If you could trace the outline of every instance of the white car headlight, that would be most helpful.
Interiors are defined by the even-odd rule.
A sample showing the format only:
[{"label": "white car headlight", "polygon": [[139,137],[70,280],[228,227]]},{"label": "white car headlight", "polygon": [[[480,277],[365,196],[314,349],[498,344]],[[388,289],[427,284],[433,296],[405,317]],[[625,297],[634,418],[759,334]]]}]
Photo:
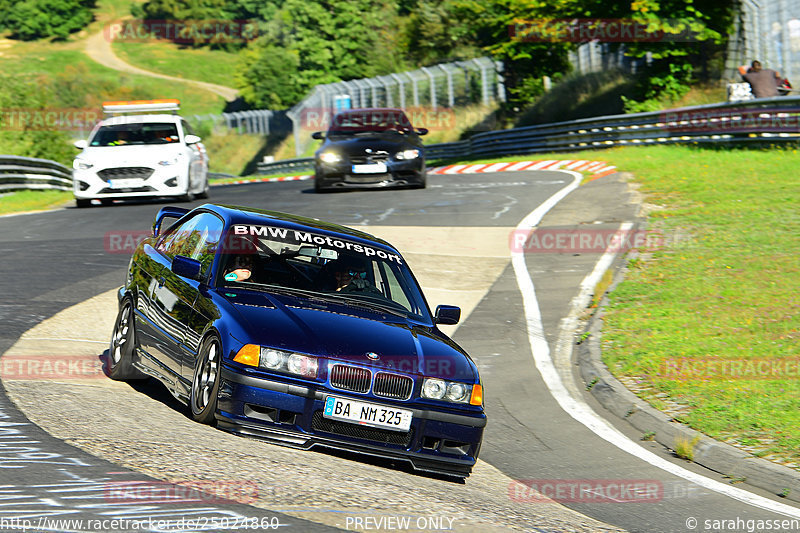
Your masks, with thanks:
[{"label": "white car headlight", "polygon": [[75,159],[73,162],[73,169],[77,169],[84,170],[92,168],[94,165],[84,160],[79,159]]},{"label": "white car headlight", "polygon": [[341,161],[341,157],[334,152],[327,151],[320,154],[320,160],[326,163],[332,164]]},{"label": "white car headlight", "polygon": [[243,364],[269,370],[293,374],[313,379],[317,378],[319,363],[316,357],[284,351],[259,345],[247,344],[241,348],[233,360]]},{"label": "white car headlight", "polygon": [[423,382],[421,394],[423,398],[442,400],[457,403],[471,403],[471,394],[474,386],[458,382],[451,382],[434,378],[426,378]]},{"label": "white car headlight", "polygon": [[405,150],[397,153],[395,157],[399,160],[409,160],[418,158],[421,152],[417,149],[411,149]]}]

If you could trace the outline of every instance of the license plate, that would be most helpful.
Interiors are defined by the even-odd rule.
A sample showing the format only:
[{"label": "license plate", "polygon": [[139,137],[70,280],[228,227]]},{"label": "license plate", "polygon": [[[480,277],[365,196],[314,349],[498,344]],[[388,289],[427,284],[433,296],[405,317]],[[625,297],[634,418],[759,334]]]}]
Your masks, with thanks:
[{"label": "license plate", "polygon": [[409,431],[412,419],[412,411],[399,409],[331,396],[327,396],[323,415],[327,418],[390,430],[405,432]]},{"label": "license plate", "polygon": [[371,164],[366,164],[352,165],[352,172],[355,174],[370,174],[383,173],[387,172],[387,167],[385,163],[375,163]]},{"label": "license plate", "polygon": [[119,188],[129,188],[138,187],[142,185],[142,180],[137,178],[129,178],[127,179],[115,179],[108,182],[110,188],[118,189]]}]

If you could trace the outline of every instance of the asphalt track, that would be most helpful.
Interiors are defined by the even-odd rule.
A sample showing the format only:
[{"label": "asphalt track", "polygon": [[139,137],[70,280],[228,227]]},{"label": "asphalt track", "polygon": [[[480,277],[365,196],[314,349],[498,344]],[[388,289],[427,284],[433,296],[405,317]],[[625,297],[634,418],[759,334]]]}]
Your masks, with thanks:
[{"label": "asphalt track", "polygon": [[[564,504],[600,521],[632,531],[706,531],[704,520],[740,520],[741,527],[729,527],[726,531],[747,531],[746,520],[787,518],[727,497],[667,473],[607,443],[565,413],[551,395],[533,363],[520,291],[510,262],[500,268],[491,286],[454,335],[479,364],[486,389],[486,406],[490,420],[480,458],[514,479],[543,481],[623,483],[638,480],[660,486],[659,498],[629,504],[585,499]],[[0,353],[7,351],[27,329],[64,309],[120,285],[129,256],[106,252],[103,239],[108,231],[145,231],[161,204],[147,203],[0,218]],[[307,215],[348,225],[413,227],[421,240],[429,238],[421,228],[462,228],[467,240],[475,228],[513,228],[530,212],[573,179],[569,174],[556,172],[513,172],[505,173],[430,177],[430,187],[423,191],[371,191],[321,195],[311,193],[308,181],[233,186],[213,189],[213,202],[253,206]],[[98,459],[52,437],[26,421],[23,414],[3,395],[0,399],[0,497],[15,504],[3,507],[0,517],[59,515],[106,518],[120,514],[120,506],[110,505],[106,493],[109,482],[146,480],[145,476]],[[529,276],[535,282],[546,340],[553,351],[561,323],[580,284],[602,254],[598,253],[532,253],[525,256]],[[630,202],[625,185],[608,176],[581,187],[556,205],[541,222],[539,227],[577,228],[581,227],[614,228],[624,221],[635,221],[637,208]],[[281,522],[305,531],[326,529],[323,525],[241,504],[189,502],[145,508],[132,506],[124,516],[160,515],[167,518],[192,512],[200,516],[276,516]],[[544,505],[507,486],[507,498],[532,506]],[[642,444],[666,460],[675,461],[667,451],[650,442]],[[681,466],[723,481],[719,476],[680,461]],[[546,529],[521,521],[520,529],[557,531],[570,529]],[[69,487],[83,497],[75,501],[63,497]],[[621,424],[617,427],[636,441],[640,437]],[[686,526],[690,517],[700,521],[694,529]],[[26,450],[7,445],[25,441]],[[81,424],[81,420],[65,420],[64,424]],[[601,415],[603,410],[585,398]],[[112,404],[97,409],[114,410]],[[477,240],[486,234],[474,231]]]}]

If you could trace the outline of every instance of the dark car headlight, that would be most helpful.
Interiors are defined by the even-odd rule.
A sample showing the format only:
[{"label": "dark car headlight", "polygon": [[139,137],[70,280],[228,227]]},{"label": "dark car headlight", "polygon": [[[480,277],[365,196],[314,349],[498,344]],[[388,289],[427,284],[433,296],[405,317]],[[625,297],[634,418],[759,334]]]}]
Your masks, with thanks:
[{"label": "dark car headlight", "polygon": [[319,157],[320,160],[325,163],[331,164],[339,162],[342,159],[340,155],[332,151],[325,151],[320,154]]},{"label": "dark car headlight", "polygon": [[418,158],[420,155],[420,150],[416,149],[408,149],[402,151],[395,154],[395,158],[398,160],[410,160]]},{"label": "dark car headlight", "polygon": [[251,344],[247,344],[242,347],[236,355],[233,360],[239,363],[264,369],[292,374],[310,378],[317,378],[319,363],[316,357]]},{"label": "dark car headlight", "polygon": [[458,382],[451,382],[434,378],[426,378],[423,382],[421,393],[422,398],[441,400],[456,403],[468,403],[472,405],[482,405],[483,401],[482,392],[482,387],[480,384],[470,385]]}]

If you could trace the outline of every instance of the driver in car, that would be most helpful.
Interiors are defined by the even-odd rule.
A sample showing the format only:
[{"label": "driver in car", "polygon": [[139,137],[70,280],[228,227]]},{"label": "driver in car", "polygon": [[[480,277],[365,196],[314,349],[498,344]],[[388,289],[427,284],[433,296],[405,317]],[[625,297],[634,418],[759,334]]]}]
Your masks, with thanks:
[{"label": "driver in car", "polygon": [[235,256],[229,266],[225,275],[225,280],[230,281],[245,281],[250,279],[253,273],[254,263],[252,254],[240,254]]},{"label": "driver in car", "polygon": [[329,274],[332,273],[332,284],[326,281],[323,285],[328,285],[328,290],[334,290],[337,292],[362,292],[378,294],[382,294],[367,277],[367,267],[365,262],[351,256],[341,255],[338,259],[326,265],[325,271]]}]

